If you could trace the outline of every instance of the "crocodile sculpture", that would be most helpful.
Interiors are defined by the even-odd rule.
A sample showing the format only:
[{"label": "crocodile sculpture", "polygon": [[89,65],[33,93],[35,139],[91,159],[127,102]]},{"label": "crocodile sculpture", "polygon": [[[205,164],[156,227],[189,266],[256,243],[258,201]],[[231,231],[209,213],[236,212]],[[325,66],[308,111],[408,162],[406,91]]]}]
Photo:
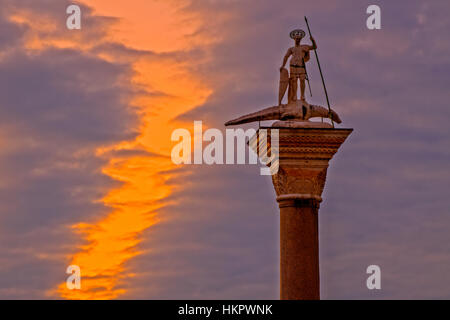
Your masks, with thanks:
[{"label": "crocodile sculpture", "polygon": [[335,111],[331,110],[331,116],[329,115],[329,111],[325,108],[320,106],[308,104],[306,101],[298,100],[293,103],[286,105],[282,104],[279,106],[275,106],[263,109],[263,110],[245,115],[233,120],[226,122],[225,126],[237,125],[251,122],[272,120],[307,122],[311,118],[319,117],[324,118],[331,118],[334,122],[338,123],[342,122],[338,115]]}]

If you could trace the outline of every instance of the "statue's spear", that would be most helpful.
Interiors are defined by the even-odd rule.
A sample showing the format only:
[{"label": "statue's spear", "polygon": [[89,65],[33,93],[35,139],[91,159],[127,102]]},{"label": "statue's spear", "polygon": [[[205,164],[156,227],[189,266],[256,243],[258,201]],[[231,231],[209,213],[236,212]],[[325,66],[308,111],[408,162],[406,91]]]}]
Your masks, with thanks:
[{"label": "statue's spear", "polygon": [[[324,89],[328,107],[329,113],[329,117],[332,123],[334,129],[334,122],[332,118],[331,108],[330,105],[326,87],[322,71],[318,56],[317,51],[317,49],[314,49],[315,54],[322,81]],[[306,16],[305,15],[305,20],[308,30],[310,37],[312,37],[312,36],[308,21]]]},{"label": "statue's spear", "polygon": [[303,58],[303,65],[305,70],[306,76],[306,78],[308,85],[310,93],[311,98],[312,97],[312,93],[310,83],[308,72],[307,72],[305,60]]}]

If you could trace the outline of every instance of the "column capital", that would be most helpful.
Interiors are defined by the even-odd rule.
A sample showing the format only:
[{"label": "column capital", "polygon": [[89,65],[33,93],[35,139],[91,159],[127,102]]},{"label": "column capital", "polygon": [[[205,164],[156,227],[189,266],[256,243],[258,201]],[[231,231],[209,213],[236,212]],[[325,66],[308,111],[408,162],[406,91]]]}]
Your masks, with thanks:
[{"label": "column capital", "polygon": [[287,200],[313,200],[319,204],[322,200],[321,196],[325,185],[327,171],[329,162],[342,144],[354,129],[311,128],[262,128],[268,131],[268,144],[271,145],[271,129],[279,129],[279,168],[277,173],[272,176],[273,183],[277,196],[277,200],[280,204]]}]

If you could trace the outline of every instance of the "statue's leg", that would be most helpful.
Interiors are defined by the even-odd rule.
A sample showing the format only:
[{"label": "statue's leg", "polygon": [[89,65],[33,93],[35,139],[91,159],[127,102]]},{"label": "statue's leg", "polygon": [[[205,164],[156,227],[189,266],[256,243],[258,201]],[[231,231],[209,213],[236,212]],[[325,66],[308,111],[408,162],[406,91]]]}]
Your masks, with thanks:
[{"label": "statue's leg", "polygon": [[288,104],[292,103],[292,90],[293,82],[292,77],[289,77],[288,95]]},{"label": "statue's leg", "polygon": [[294,102],[297,100],[297,77],[293,76],[290,78],[289,91],[289,97],[290,95],[289,103]]},{"label": "statue's leg", "polygon": [[301,98],[301,100],[305,101],[305,79],[303,78],[301,78],[300,81]]}]

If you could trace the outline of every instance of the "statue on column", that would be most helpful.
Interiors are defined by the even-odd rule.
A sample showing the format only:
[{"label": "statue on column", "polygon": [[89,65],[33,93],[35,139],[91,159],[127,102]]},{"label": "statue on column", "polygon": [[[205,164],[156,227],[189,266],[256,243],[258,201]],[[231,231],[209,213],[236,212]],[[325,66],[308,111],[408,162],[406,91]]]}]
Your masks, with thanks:
[{"label": "statue on column", "polygon": [[[305,36],[305,32],[299,28],[290,32],[290,37],[295,41],[295,45],[287,50],[280,68],[280,81],[278,99],[278,105],[266,108],[260,111],[249,114],[243,116],[225,123],[226,126],[243,124],[257,121],[278,120],[271,126],[276,127],[307,128],[334,128],[334,121],[338,124],[342,122],[337,113],[329,107],[327,108],[317,105],[310,104],[306,101],[305,94],[305,82],[309,81],[305,63],[310,60],[310,51],[318,48],[315,40],[311,35],[310,39],[313,45],[302,45],[301,41]],[[282,100],[288,87],[288,103],[283,105]],[[309,118],[322,117],[322,122],[315,122],[309,121]],[[300,100],[297,99],[298,80],[300,83]],[[332,121],[332,125],[323,121],[324,118],[328,118]],[[285,67],[289,57],[290,73]],[[320,72],[321,71],[319,62],[317,57]],[[328,96],[325,90],[328,104]],[[321,72],[322,80],[323,82],[323,77]]]},{"label": "statue on column", "polygon": [[[279,105],[281,105],[281,101],[286,91],[287,84],[289,85],[288,98],[288,104],[294,103],[297,99],[297,84],[300,80],[300,86],[301,100],[306,102],[305,95],[305,80],[307,80],[306,63],[310,58],[310,53],[309,51],[317,49],[317,45],[313,37],[310,38],[312,45],[301,45],[301,41],[305,36],[305,32],[299,28],[291,32],[290,36],[295,42],[295,46],[288,49],[284,57],[282,65],[280,69],[280,80],[279,101]],[[290,74],[285,68],[285,66],[290,56]]]}]

